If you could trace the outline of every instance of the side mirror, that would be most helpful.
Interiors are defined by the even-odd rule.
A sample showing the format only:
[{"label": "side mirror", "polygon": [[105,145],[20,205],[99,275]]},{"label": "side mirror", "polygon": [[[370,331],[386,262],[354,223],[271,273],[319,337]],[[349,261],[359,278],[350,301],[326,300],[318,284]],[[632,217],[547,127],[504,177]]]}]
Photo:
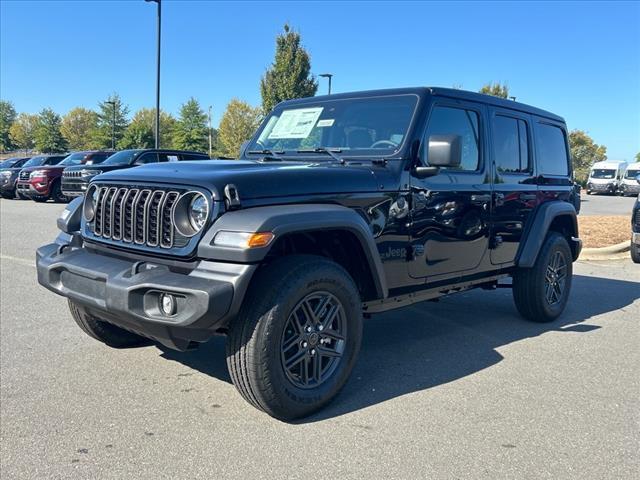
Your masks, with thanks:
[{"label": "side mirror", "polygon": [[432,135],[429,137],[428,150],[428,164],[433,167],[441,167],[456,168],[461,164],[462,154],[462,136],[452,134],[450,135]]},{"label": "side mirror", "polygon": [[639,183],[640,185],[640,176],[639,174],[636,178],[637,183]]}]

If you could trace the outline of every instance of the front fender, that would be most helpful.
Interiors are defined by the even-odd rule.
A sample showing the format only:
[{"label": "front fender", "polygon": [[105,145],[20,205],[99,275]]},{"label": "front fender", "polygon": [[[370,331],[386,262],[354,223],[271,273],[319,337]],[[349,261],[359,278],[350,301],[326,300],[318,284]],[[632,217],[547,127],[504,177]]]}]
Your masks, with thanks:
[{"label": "front fender", "polygon": [[205,234],[198,245],[198,258],[239,263],[260,263],[267,255],[275,241],[266,247],[245,249],[216,246],[213,241],[218,231],[261,232],[272,232],[276,239],[292,232],[309,232],[323,230],[345,230],[355,235],[366,257],[379,298],[385,298],[388,293],[384,272],[375,241],[365,220],[352,209],[338,205],[318,204],[302,204],[298,205],[283,205],[258,207],[228,212],[222,215]]}]

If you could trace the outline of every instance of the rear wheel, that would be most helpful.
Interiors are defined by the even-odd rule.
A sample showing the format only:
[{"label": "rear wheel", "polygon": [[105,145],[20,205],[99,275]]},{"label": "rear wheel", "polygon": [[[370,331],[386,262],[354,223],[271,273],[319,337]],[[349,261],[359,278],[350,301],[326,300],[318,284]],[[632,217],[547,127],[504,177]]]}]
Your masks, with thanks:
[{"label": "rear wheel", "polygon": [[630,250],[631,258],[633,262],[637,264],[640,263],[640,245],[632,243],[631,242]]},{"label": "rear wheel", "polygon": [[335,397],[345,383],[354,365],[359,351],[362,333],[362,313],[359,293],[351,277],[341,266],[325,258],[308,255],[296,255],[278,259],[258,273],[245,298],[243,310],[231,326],[227,342],[227,364],[234,384],[245,399],[255,407],[279,419],[290,420],[309,415],[320,409]]},{"label": "rear wheel", "polygon": [[113,348],[122,348],[146,345],[151,344],[150,340],[99,319],[87,312],[87,310],[69,299],[68,303],[71,314],[78,326],[89,336]]},{"label": "rear wheel", "polygon": [[537,322],[551,322],[562,313],[567,303],[572,281],[572,255],[567,240],[560,234],[556,232],[550,232],[545,241],[532,268],[519,268],[513,276],[513,295],[516,306],[521,315],[529,320]]}]

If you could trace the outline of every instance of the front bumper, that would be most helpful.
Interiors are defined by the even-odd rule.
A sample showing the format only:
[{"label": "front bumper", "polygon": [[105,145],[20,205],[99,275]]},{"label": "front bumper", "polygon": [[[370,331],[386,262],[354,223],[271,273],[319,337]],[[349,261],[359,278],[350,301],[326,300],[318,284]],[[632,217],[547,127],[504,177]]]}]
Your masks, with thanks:
[{"label": "front bumper", "polygon": [[49,194],[49,188],[47,183],[39,188],[37,188],[30,182],[18,181],[16,185],[16,191],[21,194],[28,197],[47,197]]},{"label": "front bumper", "polygon": [[66,178],[63,176],[61,184],[62,193],[66,196],[71,197],[80,196],[84,194],[89,184],[89,180],[86,180],[81,177]]},{"label": "front bumper", "polygon": [[[164,265],[118,258],[90,251],[86,248],[68,244],[54,243],[40,247],[37,251],[37,272],[39,284],[84,306],[94,316],[123,328],[153,339],[171,348],[185,351],[192,342],[204,342],[227,323],[230,315],[236,312],[238,302],[234,302],[234,296],[242,296],[255,267],[251,265],[224,264],[202,261],[188,273],[179,273]],[[159,307],[159,301],[161,293],[169,293],[175,297],[177,305],[175,314],[171,316],[163,315]]]}]

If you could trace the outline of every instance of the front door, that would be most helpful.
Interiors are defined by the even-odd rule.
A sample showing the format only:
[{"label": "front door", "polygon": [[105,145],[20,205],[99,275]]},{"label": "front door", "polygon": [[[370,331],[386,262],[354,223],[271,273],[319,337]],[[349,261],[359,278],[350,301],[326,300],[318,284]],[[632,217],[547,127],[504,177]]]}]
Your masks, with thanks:
[{"label": "front door", "polygon": [[414,278],[426,278],[427,283],[458,277],[477,270],[483,260],[488,247],[489,221],[491,206],[491,183],[485,167],[486,162],[483,154],[486,141],[485,124],[486,110],[483,105],[446,99],[436,99],[432,105],[421,147],[420,160],[423,165],[428,166],[428,138],[433,135],[456,135],[461,137],[461,165],[455,168],[442,168],[437,175],[422,179],[411,175],[411,221],[410,236],[412,256],[409,266],[409,275]]},{"label": "front door", "polygon": [[489,108],[490,120],[493,180],[494,186],[491,241],[490,248],[491,263],[495,265],[514,263],[524,233],[533,216],[533,212],[539,201],[531,145],[532,145],[531,120],[530,116],[509,110],[496,108]]}]

